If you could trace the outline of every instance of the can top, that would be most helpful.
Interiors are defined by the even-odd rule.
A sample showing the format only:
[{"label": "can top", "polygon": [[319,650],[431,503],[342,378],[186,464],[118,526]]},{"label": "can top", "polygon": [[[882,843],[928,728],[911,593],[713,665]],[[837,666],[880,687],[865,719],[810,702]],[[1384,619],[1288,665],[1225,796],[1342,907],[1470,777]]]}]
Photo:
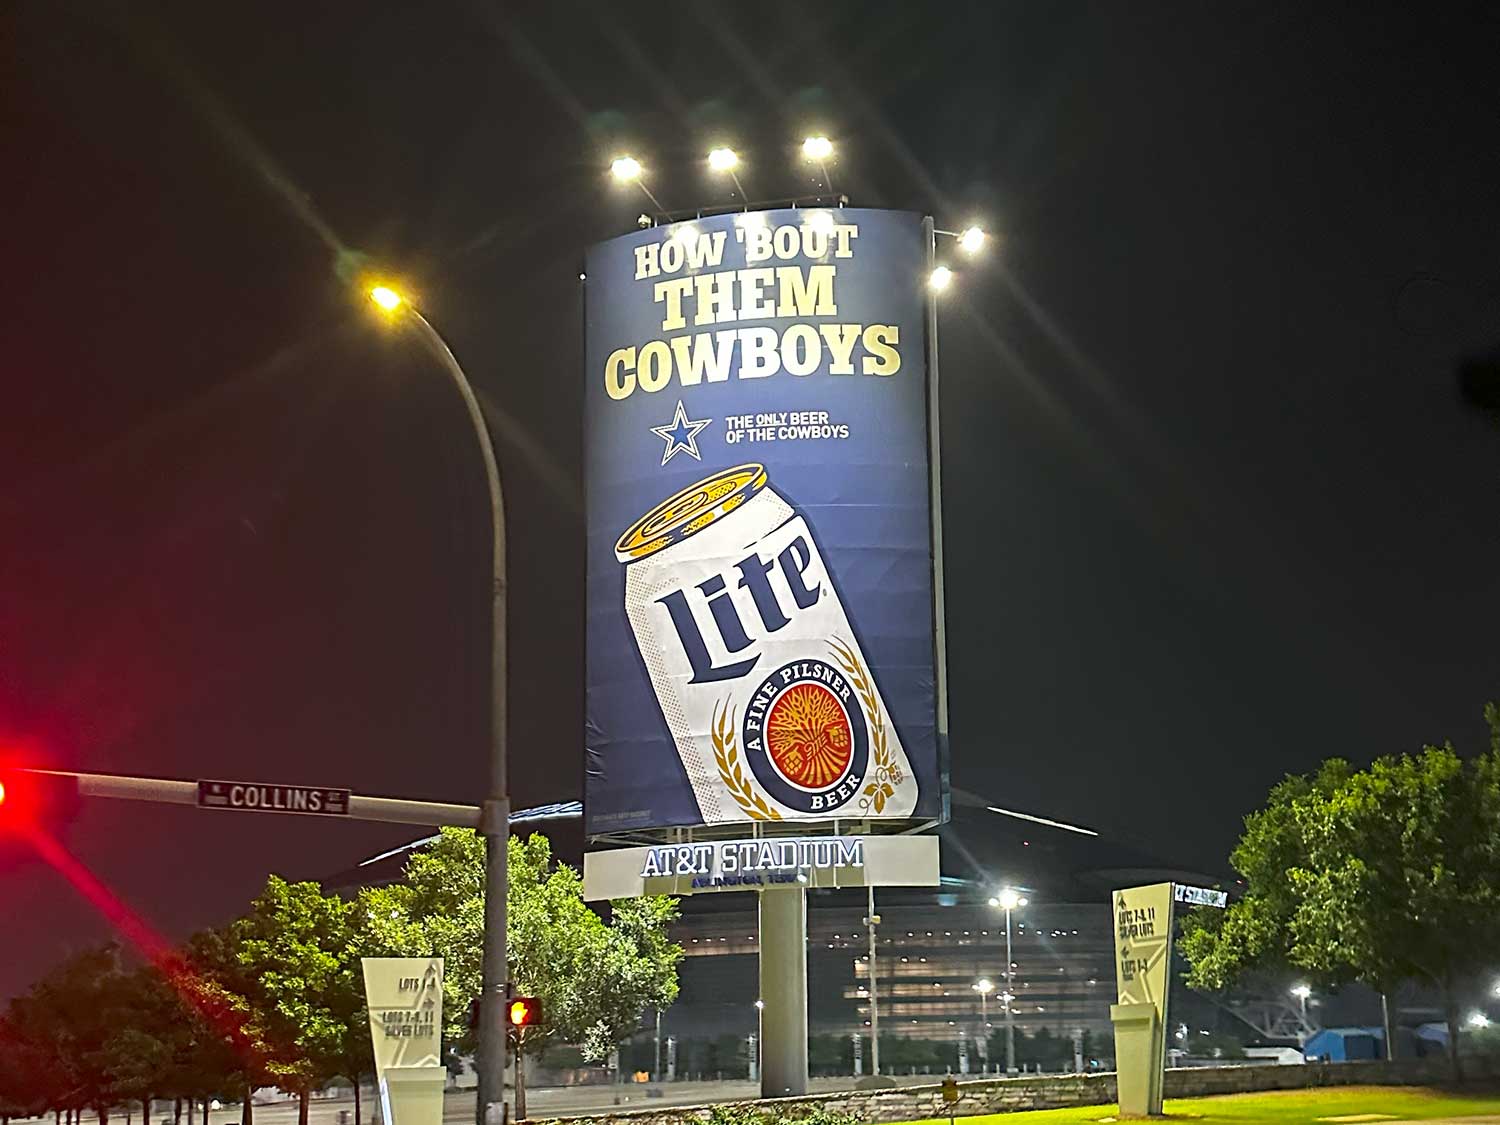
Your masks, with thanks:
[{"label": "can top", "polygon": [[691,536],[740,506],[763,488],[768,480],[764,465],[757,463],[747,463],[720,471],[686,488],[663,501],[644,515],[619,537],[615,547],[618,560],[627,563],[646,557]]}]

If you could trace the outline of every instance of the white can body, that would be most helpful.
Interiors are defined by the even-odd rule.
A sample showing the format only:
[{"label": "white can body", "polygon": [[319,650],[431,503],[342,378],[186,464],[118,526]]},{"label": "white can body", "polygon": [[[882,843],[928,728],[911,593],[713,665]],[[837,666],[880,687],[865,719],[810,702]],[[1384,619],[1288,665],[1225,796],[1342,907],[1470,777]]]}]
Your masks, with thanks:
[{"label": "white can body", "polygon": [[626,563],[625,607],[634,637],[705,823],[762,820],[902,818],[912,815],[918,792],[907,757],[807,521],[768,485],[708,516],[685,537]]}]

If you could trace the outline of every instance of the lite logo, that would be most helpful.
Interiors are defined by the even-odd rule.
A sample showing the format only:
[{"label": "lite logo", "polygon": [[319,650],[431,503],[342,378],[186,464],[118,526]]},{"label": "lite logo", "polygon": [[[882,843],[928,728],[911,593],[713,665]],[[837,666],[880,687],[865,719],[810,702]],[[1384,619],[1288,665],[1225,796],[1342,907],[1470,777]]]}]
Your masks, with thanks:
[{"label": "lite logo", "polygon": [[[787,627],[797,613],[817,605],[825,578],[805,536],[797,534],[781,549],[767,555],[757,548],[729,569],[687,588],[675,590],[661,598],[693,673],[690,683],[705,683],[739,678],[749,673],[761,658],[760,652],[735,661],[734,656],[752,649],[756,642]],[[751,613],[742,615],[739,603],[748,597]],[[701,626],[707,610],[710,636]]]}]

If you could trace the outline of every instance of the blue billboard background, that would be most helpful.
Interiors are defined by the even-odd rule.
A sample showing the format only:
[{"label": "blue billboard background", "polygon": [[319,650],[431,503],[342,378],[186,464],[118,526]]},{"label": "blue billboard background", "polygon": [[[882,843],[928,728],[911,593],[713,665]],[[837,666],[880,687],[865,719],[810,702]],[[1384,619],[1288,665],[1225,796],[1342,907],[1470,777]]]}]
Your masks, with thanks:
[{"label": "blue billboard background", "polygon": [[[789,256],[749,262],[746,254],[766,236],[744,233],[744,224],[806,229],[810,213],[790,210],[719,216],[634,232],[592,247],[586,261],[585,466],[587,543],[586,826],[590,835],[705,822],[625,611],[626,567],[615,554],[620,536],[662,500],[720,470],[751,462],[765,465],[770,487],[805,517],[899,738],[917,786],[914,818],[941,815],[944,785],[937,739],[924,286],[928,260],[922,221],[913,213],[845,208],[822,216],[857,232],[842,239],[798,241]],[[746,341],[736,339],[727,378],[688,380],[669,365],[635,371],[647,343],[743,329],[772,329],[778,338],[796,324],[855,338],[852,374],[834,374],[834,348],[822,346],[820,363],[812,371],[743,378]],[[736,278],[716,281],[739,307],[712,306],[713,323],[695,325],[696,290],[674,286],[683,308],[679,326],[662,283],[732,271]],[[776,282],[746,294],[737,270],[798,267],[804,291],[778,303]],[[668,273],[664,267],[684,255],[663,251],[669,239],[706,248],[721,234],[720,253]],[[808,294],[812,266],[833,266],[831,313],[826,292]],[[802,371],[812,357],[805,329],[788,357]],[[775,415],[770,426],[745,425],[757,415]],[[889,368],[892,351],[900,357],[894,374],[864,373]],[[866,338],[869,325],[896,329]]]}]

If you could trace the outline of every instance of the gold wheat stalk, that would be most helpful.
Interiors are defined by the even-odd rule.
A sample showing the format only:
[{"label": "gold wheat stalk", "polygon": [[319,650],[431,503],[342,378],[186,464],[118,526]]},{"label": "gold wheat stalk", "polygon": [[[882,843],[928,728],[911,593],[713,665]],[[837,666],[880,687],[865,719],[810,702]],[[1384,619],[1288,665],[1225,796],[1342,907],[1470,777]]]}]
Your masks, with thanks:
[{"label": "gold wheat stalk", "polygon": [[753,820],[782,820],[781,814],[767,803],[740,769],[734,714],[727,704],[715,706],[711,735],[716,765],[721,777],[737,805]]},{"label": "gold wheat stalk", "polygon": [[872,681],[850,646],[837,638],[829,642],[841,667],[853,682],[870,721],[872,747],[876,765],[879,772],[875,780],[865,786],[862,792],[873,806],[877,815],[883,812],[887,799],[894,795],[895,788],[903,779],[898,768],[892,762],[887,741],[887,731]]}]

